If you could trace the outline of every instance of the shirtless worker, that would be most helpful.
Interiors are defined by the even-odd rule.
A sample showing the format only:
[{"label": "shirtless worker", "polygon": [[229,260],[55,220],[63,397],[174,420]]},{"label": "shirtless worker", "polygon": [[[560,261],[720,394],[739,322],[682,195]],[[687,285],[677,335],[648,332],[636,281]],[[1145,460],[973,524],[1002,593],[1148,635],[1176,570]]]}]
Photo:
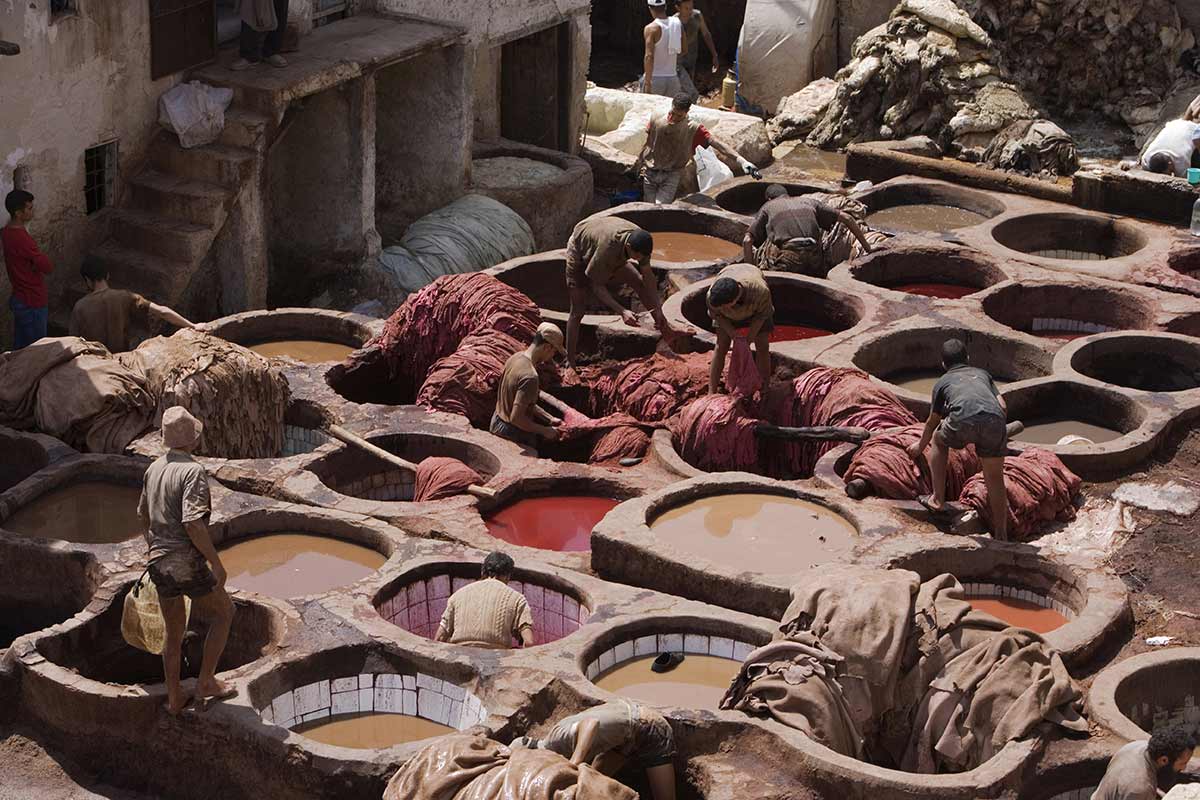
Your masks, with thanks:
[{"label": "shirtless worker", "polygon": [[609,287],[614,283],[623,283],[636,291],[643,306],[650,311],[663,338],[669,342],[691,329],[679,332],[669,324],[663,314],[655,276],[649,267],[654,241],[650,234],[633,223],[615,216],[586,219],[576,226],[567,244],[566,261],[566,279],[570,300],[570,306],[566,337],[566,353],[568,364],[574,368],[576,363],[580,325],[587,309],[590,297],[594,296],[632,327],[640,325],[635,312],[621,306],[614,298]]},{"label": "shirtless worker", "polygon": [[919,498],[920,502],[933,513],[939,513],[944,509],[949,449],[961,449],[972,443],[980,459],[989,501],[993,539],[1007,541],[1008,502],[1003,469],[1007,452],[1006,405],[987,371],[969,366],[966,345],[958,339],[949,339],[943,345],[942,360],[945,373],[934,386],[930,412],[921,439],[907,448],[907,454],[916,463],[932,440],[932,447],[929,458],[933,495]]},{"label": "shirtless worker", "polygon": [[674,98],[668,114],[652,117],[647,128],[647,139],[630,173],[643,176],[643,201],[658,204],[668,204],[674,201],[684,169],[693,158],[696,148],[710,145],[723,155],[739,164],[744,172],[760,179],[762,175],[757,168],[728,145],[713,137],[703,125],[688,118],[693,99],[687,93],[679,93]]},{"label": "shirtless worker", "polygon": [[501,649],[511,648],[514,637],[520,641],[523,647],[531,647],[534,643],[532,615],[526,598],[508,586],[513,576],[515,565],[513,559],[505,553],[497,551],[489,554],[482,563],[481,580],[470,584],[453,593],[441,618],[436,636],[436,641],[482,648]]},{"label": "shirtless worker", "polygon": [[674,764],[675,750],[672,729],[664,717],[657,711],[627,699],[617,699],[560,720],[544,739],[521,737],[513,742],[512,747],[549,750],[569,759],[574,765],[587,764],[609,776],[615,775],[626,760],[632,758],[645,769],[653,800],[674,800],[676,793]]},{"label": "shirtless worker", "polygon": [[203,424],[183,408],[175,405],[164,412],[161,427],[162,441],[168,451],[147,468],[138,509],[149,546],[148,574],[157,591],[165,627],[165,643],[162,655],[168,696],[166,710],[174,716],[182,712],[189,701],[182,694],[180,675],[183,639],[186,631],[184,595],[194,599],[193,609],[210,620],[196,690],[197,699],[221,699],[233,696],[236,690],[214,678],[217,664],[225,648],[235,609],[224,587],[227,575],[209,533],[210,493],[206,470],[190,455],[200,442]]},{"label": "shirtless worker", "polygon": [[489,428],[491,433],[514,442],[536,448],[540,440],[555,441],[559,435],[554,426],[562,422],[537,405],[540,394],[540,382],[537,367],[564,353],[562,332],[555,324],[547,322],[539,325],[528,348],[512,355],[506,362],[498,385],[496,406]]},{"label": "shirtless worker", "polygon": [[770,334],[774,327],[774,309],[770,290],[760,269],[753,264],[740,263],[727,266],[721,271],[707,292],[707,306],[715,329],[717,344],[710,363],[709,392],[714,395],[719,392],[728,351],[739,327],[748,327],[747,338],[754,346],[756,365],[762,378],[764,390],[770,379]]},{"label": "shirtless worker", "polygon": [[832,230],[840,221],[859,242],[867,253],[873,251],[863,231],[850,215],[816,199],[789,196],[786,188],[778,184],[773,184],[766,189],[766,202],[755,217],[743,238],[744,260],[749,263],[757,263],[764,271],[780,271],[824,277],[832,266],[822,245],[825,233]]},{"label": "shirtless worker", "polygon": [[102,343],[112,354],[127,351],[130,345],[129,328],[134,319],[144,320],[153,316],[179,328],[193,328],[192,323],[168,307],[156,304],[133,292],[111,288],[108,282],[109,272],[107,265],[97,259],[88,257],[84,261],[80,271],[90,293],[77,301],[72,311],[69,329],[71,335]]},{"label": "shirtless worker", "polygon": [[1194,737],[1183,725],[1156,730],[1148,741],[1132,742],[1121,747],[1111,759],[1101,782],[1091,796],[1091,800],[1157,800],[1161,795],[1159,784],[1166,784],[1163,788],[1170,788],[1192,757],[1197,743]]},{"label": "shirtless worker", "polygon": [[1200,144],[1200,123],[1183,119],[1177,119],[1167,122],[1162,128],[1145,146],[1139,157],[1138,167],[1150,172],[1184,178],[1192,165],[1194,156]]}]

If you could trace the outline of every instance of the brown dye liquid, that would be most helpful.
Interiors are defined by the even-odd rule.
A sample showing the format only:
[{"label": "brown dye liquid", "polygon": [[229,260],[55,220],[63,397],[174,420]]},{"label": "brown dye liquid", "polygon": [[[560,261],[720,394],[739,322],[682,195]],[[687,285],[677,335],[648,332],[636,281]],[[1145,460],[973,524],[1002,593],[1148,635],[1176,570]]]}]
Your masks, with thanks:
[{"label": "brown dye liquid", "polygon": [[1027,423],[1023,432],[1016,437],[1018,441],[1035,444],[1056,444],[1065,436],[1081,436],[1097,444],[1114,440],[1122,436],[1122,432],[1076,420],[1043,420],[1045,421]]},{"label": "brown dye liquid", "polygon": [[279,533],[253,537],[220,549],[221,560],[228,573],[228,584],[234,587],[280,598],[288,598],[320,593],[352,583],[369,575],[382,566],[386,559],[383,555],[366,547],[334,538],[308,534]]},{"label": "brown dye liquid", "polygon": [[376,713],[341,716],[295,727],[293,731],[313,740],[326,744],[355,749],[379,749],[440,736],[455,732],[452,728],[423,718],[399,714]]},{"label": "brown dye liquid", "polygon": [[320,363],[343,360],[353,352],[354,348],[342,344],[313,340],[283,340],[252,345],[249,349],[266,357],[288,357],[304,363]]},{"label": "brown dye liquid", "polygon": [[652,256],[653,260],[676,263],[703,261],[712,262],[739,256],[743,252],[740,245],[710,235],[676,232],[653,232],[654,246]]},{"label": "brown dye liquid", "polygon": [[1048,633],[1066,624],[1068,620],[1063,614],[1051,608],[1046,608],[1027,601],[1011,598],[988,596],[967,596],[967,600],[975,609],[992,615],[1013,626],[1028,629],[1040,634]]},{"label": "brown dye liquid", "polygon": [[[906,370],[889,375],[884,379],[889,383],[920,395],[931,395],[934,387],[944,373],[937,368]],[[992,379],[998,388],[1002,388],[1009,382]]]},{"label": "brown dye liquid", "polygon": [[729,493],[702,498],[661,514],[650,526],[652,532],[663,540],[713,562],[740,571],[784,573],[836,560],[853,546],[856,532],[851,524],[833,511],[801,499],[765,493]]},{"label": "brown dye liquid", "polygon": [[734,660],[706,655],[687,654],[682,662],[671,671],[661,674],[651,671],[654,655],[627,661],[599,676],[594,682],[598,687],[616,694],[653,705],[716,710],[733,677],[738,673],[741,664]]},{"label": "brown dye liquid", "polygon": [[951,206],[936,204],[912,204],[884,208],[867,216],[867,222],[873,228],[893,232],[926,232],[943,233],[979,224],[985,221],[986,217],[978,213]]},{"label": "brown dye liquid", "polygon": [[140,492],[138,488],[100,481],[83,481],[46,492],[18,510],[0,525],[5,529],[27,536],[45,539],[60,539],[77,543],[93,544],[122,542],[144,533],[144,528],[137,514]]}]

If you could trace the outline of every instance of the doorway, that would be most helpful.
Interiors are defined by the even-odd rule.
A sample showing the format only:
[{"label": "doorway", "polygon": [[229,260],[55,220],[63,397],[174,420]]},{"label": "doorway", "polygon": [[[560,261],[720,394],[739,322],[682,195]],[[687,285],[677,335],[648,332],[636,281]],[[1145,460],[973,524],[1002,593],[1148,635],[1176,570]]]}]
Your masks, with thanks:
[{"label": "doorway", "polygon": [[570,147],[570,129],[569,118],[571,45],[570,23],[565,22],[503,45],[501,52],[501,88],[500,97],[501,135],[510,140],[560,151],[568,151]]},{"label": "doorway", "polygon": [[217,32],[215,0],[149,0],[151,41],[151,78],[155,80],[194,67],[209,63],[214,60],[216,53]]}]

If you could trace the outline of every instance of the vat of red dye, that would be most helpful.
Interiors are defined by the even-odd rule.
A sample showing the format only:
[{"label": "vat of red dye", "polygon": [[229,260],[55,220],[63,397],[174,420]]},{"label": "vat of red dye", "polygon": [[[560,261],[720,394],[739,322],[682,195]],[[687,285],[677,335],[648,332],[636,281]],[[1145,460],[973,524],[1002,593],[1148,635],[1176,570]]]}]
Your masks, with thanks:
[{"label": "vat of red dye", "polygon": [[608,497],[581,495],[546,495],[517,500],[488,514],[484,521],[491,536],[513,544],[545,550],[565,552],[582,552],[590,550],[590,536],[593,528],[619,501]]}]

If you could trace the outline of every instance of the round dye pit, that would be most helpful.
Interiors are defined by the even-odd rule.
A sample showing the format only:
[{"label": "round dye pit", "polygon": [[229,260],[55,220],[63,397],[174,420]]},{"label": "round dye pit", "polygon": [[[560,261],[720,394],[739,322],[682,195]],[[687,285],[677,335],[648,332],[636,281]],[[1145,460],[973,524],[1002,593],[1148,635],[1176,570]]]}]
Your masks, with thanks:
[{"label": "round dye pit", "polygon": [[646,203],[629,203],[594,216],[615,216],[633,223],[650,233],[654,240],[653,261],[668,269],[682,268],[693,269],[712,264],[718,261],[740,258],[742,247],[741,243],[747,228],[746,222],[723,211],[707,209],[687,204],[662,206]]},{"label": "round dye pit", "polygon": [[799,498],[767,493],[738,492],[708,496],[660,513],[648,524],[655,537],[680,549],[739,571],[777,574],[837,560],[852,549],[857,532],[853,525],[831,509]]},{"label": "round dye pit", "polygon": [[1066,340],[1110,331],[1146,329],[1153,326],[1153,312],[1145,300],[1130,290],[1074,284],[1009,284],[988,294],[983,300],[983,310],[989,317],[1013,329],[1049,339]]},{"label": "round dye pit", "polygon": [[968,595],[967,599],[975,609],[992,615],[1008,623],[1012,626],[1028,629],[1040,634],[1048,633],[1067,624],[1068,620],[1064,614],[1054,608],[1041,606],[1033,602],[1010,597],[992,596]]},{"label": "round dye pit", "polygon": [[881,209],[868,215],[866,221],[872,228],[890,233],[921,232],[943,233],[980,224],[987,220],[986,215],[953,206],[925,203],[918,203]]},{"label": "round dye pit", "polygon": [[30,541],[11,538],[0,542],[0,562],[5,568],[4,579],[0,584],[0,652],[8,647],[16,637],[42,630],[71,618],[88,604],[104,576],[96,558],[89,553],[52,550]]},{"label": "round dye pit", "polygon": [[[1145,421],[1146,412],[1135,400],[1109,390],[1065,381],[1053,381],[1005,390],[1004,395],[1010,420],[1021,420],[1026,429],[1014,438],[1018,442],[1043,446],[1056,445],[1066,437],[1082,437],[1073,444],[1065,442],[1061,451],[1064,455],[1075,452],[1091,443],[1098,445],[1113,441],[1137,429]],[[1077,472],[1088,465],[1068,461],[1068,466]]]},{"label": "round dye pit", "polygon": [[939,299],[960,299],[1005,280],[1007,276],[995,263],[982,254],[955,246],[931,242],[921,246],[894,249],[882,248],[846,266],[837,268],[847,270],[852,279],[896,291]]},{"label": "round dye pit", "polygon": [[[713,199],[720,208],[733,213],[748,216],[754,216],[766,202],[765,192],[767,188],[775,182],[749,179],[736,179],[725,183],[712,195]],[[789,196],[795,197],[820,192],[834,192],[839,190],[834,184],[817,182],[805,183],[789,183],[780,183],[788,192]],[[827,154],[836,157],[841,154]]]},{"label": "round dye pit", "polygon": [[[774,343],[792,341],[798,341],[831,335],[832,331],[826,329],[801,325],[783,324],[775,324],[769,335],[769,342]],[[741,328],[737,331],[744,335],[748,332],[748,328]]]},{"label": "round dye pit", "polygon": [[1121,431],[1076,419],[1064,418],[1042,419],[1026,421],[1024,431],[1016,436],[1017,441],[1033,444],[1073,446],[1087,446],[1091,444],[1100,444],[1117,439],[1124,435]]},{"label": "round dye pit", "polygon": [[599,675],[593,682],[601,689],[648,704],[660,706],[674,706],[716,710],[731,681],[738,674],[741,664],[735,660],[706,655],[691,654],[685,656],[682,662],[669,672],[656,674],[651,668],[657,656],[651,655],[629,660]]},{"label": "round dye pit", "polygon": [[6,491],[49,464],[49,456],[45,448],[32,437],[23,435],[6,429],[0,429],[0,452],[6,454],[0,460],[0,492]]},{"label": "round dye pit", "polygon": [[228,586],[282,598],[290,598],[323,593],[332,589],[348,585],[368,576],[380,568],[387,559],[384,555],[366,547],[330,537],[301,533],[275,533],[244,539],[220,548],[220,556],[228,574]]},{"label": "round dye pit", "polygon": [[101,544],[122,542],[143,534],[143,527],[137,513],[140,489],[110,482],[83,480],[47,491],[17,510],[0,524],[5,529],[26,536],[42,539],[59,539],[82,544]]},{"label": "round dye pit", "polygon": [[859,198],[868,208],[867,223],[873,228],[890,233],[944,233],[977,225],[1004,212],[1007,206],[988,194],[937,181],[905,180],[900,182],[886,182],[863,193]]},{"label": "round dye pit", "polygon": [[1041,258],[1064,260],[1104,260],[1132,255],[1147,245],[1146,236],[1134,225],[1106,217],[1072,213],[1042,213],[1012,217],[1001,222],[992,229],[993,238],[1000,244],[1012,250]]},{"label": "round dye pit", "polygon": [[899,284],[887,287],[900,292],[939,299],[960,299],[977,291],[976,287],[958,285],[947,283],[913,283]]},{"label": "round dye pit", "polygon": [[1186,391],[1200,387],[1200,348],[1186,337],[1158,334],[1139,335],[1114,335],[1101,338],[1083,345],[1070,358],[1071,367],[1082,374],[1103,382],[1128,388],[1154,392],[1169,392]]},{"label": "round dye pit", "polygon": [[654,244],[652,260],[674,263],[709,262],[734,260],[739,259],[743,251],[740,245],[706,234],[661,231],[653,234]]},{"label": "round dye pit", "polygon": [[1168,726],[1181,725],[1191,729],[1193,734],[1200,733],[1200,707],[1194,703],[1196,679],[1200,672],[1200,647],[1175,647],[1131,657],[1107,668],[1099,674],[1092,685],[1088,700],[1090,720],[1130,741],[1143,740],[1156,731]]},{"label": "round dye pit", "polygon": [[251,345],[249,349],[265,357],[272,358],[277,357],[288,358],[305,363],[340,362],[352,353],[354,348],[338,343],[315,340],[305,340],[298,339],[267,342]]},{"label": "round dye pit", "polygon": [[485,520],[489,534],[504,541],[518,545],[553,551],[582,552],[590,549],[590,536],[593,528],[619,501],[611,498],[581,495],[554,495],[528,498],[516,501],[489,514]]},{"label": "round dye pit", "polygon": [[379,749],[423,740],[455,732],[454,728],[419,717],[400,714],[378,713],[362,713],[303,724],[292,729],[296,733],[318,742],[325,744],[353,749]]}]

